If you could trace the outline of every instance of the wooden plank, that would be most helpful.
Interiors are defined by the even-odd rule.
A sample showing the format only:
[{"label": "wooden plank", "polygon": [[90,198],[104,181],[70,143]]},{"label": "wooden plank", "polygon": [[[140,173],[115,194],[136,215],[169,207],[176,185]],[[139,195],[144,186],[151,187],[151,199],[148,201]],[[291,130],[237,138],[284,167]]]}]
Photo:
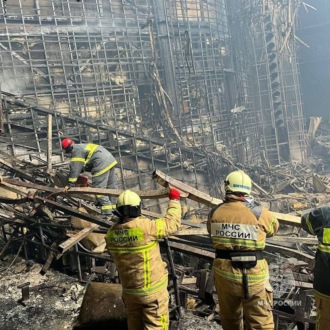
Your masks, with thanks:
[{"label": "wooden plank", "polygon": [[48,254],[47,259],[45,263],[40,271],[40,274],[44,276],[48,270],[53,260],[56,255],[55,249],[56,251],[57,247],[57,244],[58,243],[54,242],[51,244],[51,248]]},{"label": "wooden plank", "polygon": [[294,249],[272,244],[267,243],[265,249],[266,251],[274,253],[279,253],[282,255],[286,255],[290,257],[292,257],[305,262],[310,266],[312,266],[314,262],[314,256],[295,250]]},{"label": "wooden plank", "polygon": [[59,245],[58,248],[59,250],[62,254],[68,250],[84,238],[88,235],[93,232],[94,229],[98,227],[99,226],[93,225],[89,227],[87,227],[78,232],[73,236],[68,239]]},{"label": "wooden plank", "polygon": [[[317,238],[298,237],[286,236],[276,236],[269,238],[266,239],[266,241],[275,244],[282,243],[299,244],[318,245],[318,241]],[[173,236],[190,236],[195,235],[199,236],[202,235],[207,236],[209,235],[207,231],[206,227],[204,228],[181,228],[180,230],[173,234]]]},{"label": "wooden plank", "polygon": [[187,278],[183,278],[180,284],[183,285],[187,285],[196,284],[197,278],[195,277],[191,277]]},{"label": "wooden plank", "polygon": [[[282,255],[292,257],[302,261],[306,263],[309,267],[313,267],[314,261],[314,256],[312,256],[294,249],[280,246],[267,243],[265,249],[265,251],[273,253],[278,253]],[[208,259],[213,259],[216,257],[214,252],[199,248],[189,245],[189,242],[178,239],[172,238],[175,240],[170,240],[170,245],[173,249],[200,257]]]},{"label": "wooden plank", "polygon": [[319,243],[317,238],[311,237],[301,237],[283,236],[279,236],[275,235],[275,236],[271,238],[267,238],[267,242],[274,243],[272,244],[283,243],[302,244],[314,245],[318,245]]},{"label": "wooden plank", "polygon": [[29,180],[33,181],[33,177],[27,174],[25,171],[15,167],[4,159],[2,158],[0,158],[0,164],[8,168],[12,171],[16,173],[20,176],[28,180]]},{"label": "wooden plank", "polygon": [[153,172],[153,177],[156,181],[158,183],[162,186],[167,188],[168,187],[173,187],[183,192],[187,193],[187,197],[190,199],[208,206],[214,206],[219,204],[223,201],[220,199],[218,199],[200,191],[180,181],[173,178],[158,170],[157,170]]},{"label": "wooden plank", "polygon": [[[85,195],[96,195],[113,196],[117,197],[124,191],[121,189],[106,189],[83,187],[74,187],[70,188],[66,191],[62,188],[55,188],[42,185],[35,184],[18,180],[6,178],[1,178],[1,181],[9,184],[48,192],[52,194],[52,196],[61,195],[65,194],[72,195],[70,194],[79,195],[83,199]],[[168,189],[158,189],[156,190],[131,190],[138,194],[141,199],[156,199],[168,197]]]},{"label": "wooden plank", "polygon": [[283,224],[288,225],[300,227],[301,225],[301,218],[298,216],[293,215],[289,214],[285,214],[271,211],[274,216]]},{"label": "wooden plank", "polygon": [[207,231],[206,227],[204,228],[195,228],[181,229],[172,235],[175,236],[181,236],[200,235],[209,235]]},{"label": "wooden plank", "polygon": [[186,253],[191,254],[196,256],[213,260],[215,257],[215,252],[212,252],[201,249],[187,245],[182,243],[176,242],[170,240],[169,243],[170,247],[176,250]]},{"label": "wooden plank", "polygon": [[[187,197],[192,200],[211,207],[215,206],[223,202],[221,199],[214,198],[207,194],[203,193],[192,187],[178,180],[174,179],[160,171],[156,170],[153,174],[153,177],[156,181],[158,183],[164,187],[168,187],[171,186],[187,193]],[[280,213],[276,212],[271,213],[282,223],[286,225],[296,226],[300,227],[301,223],[300,217],[293,215]]]},{"label": "wooden plank", "polygon": [[[182,191],[186,192],[188,198],[205,205],[212,207],[221,203],[222,200],[213,197],[175,179],[174,179],[158,170],[154,172],[153,176],[159,184],[165,187],[165,189],[138,191],[134,191],[139,195],[141,199],[158,199],[168,197],[168,190],[170,186],[177,188]],[[53,196],[61,194],[77,195],[78,194],[80,198],[84,199],[84,196],[93,195],[118,196],[124,191],[120,189],[104,189],[81,187],[83,188],[75,187],[71,188],[65,193],[62,188],[54,188],[13,179],[1,178],[2,182],[24,187],[45,191],[51,193]],[[294,215],[275,212],[272,212],[275,217],[282,223],[286,225],[297,226],[299,227],[301,223],[300,217]]]}]

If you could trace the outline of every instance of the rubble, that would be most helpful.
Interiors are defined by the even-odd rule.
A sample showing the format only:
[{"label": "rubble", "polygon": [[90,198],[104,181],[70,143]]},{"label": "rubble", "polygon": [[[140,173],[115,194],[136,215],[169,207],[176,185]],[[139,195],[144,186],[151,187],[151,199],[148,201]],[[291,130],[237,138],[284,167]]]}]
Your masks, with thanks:
[{"label": "rubble", "polygon": [[[138,192],[143,202],[143,213],[155,219],[165,212],[168,187],[175,186],[186,196],[182,229],[169,239],[170,253],[166,241],[162,244],[162,253],[170,269],[178,278],[170,284],[172,317],[177,318],[180,307],[190,310],[175,326],[189,329],[218,328],[218,314],[210,264],[215,255],[205,228],[206,218],[211,206],[220,202],[223,194],[221,184],[228,171],[243,168],[253,179],[253,192],[257,202],[269,208],[281,221],[280,234],[267,241],[266,255],[270,265],[272,283],[275,289],[275,313],[278,329],[314,322],[314,307],[311,293],[313,260],[317,241],[300,230],[300,215],[312,208],[329,202],[329,173],[330,136],[329,123],[320,117],[313,117],[306,133],[300,89],[297,45],[309,46],[295,34],[299,8],[316,9],[302,1],[247,0],[173,1],[63,1],[59,3],[48,0],[35,1],[31,6],[3,0],[0,18],[0,79],[0,191],[0,277],[2,281],[4,312],[0,317],[7,328],[28,328],[33,321],[34,328],[70,327],[77,314],[83,289],[89,282],[118,283],[118,275],[110,256],[106,253],[103,237],[112,222],[102,219],[94,204],[96,194],[116,196],[127,187]],[[119,190],[110,190],[76,187],[64,192],[68,163],[60,147],[61,138],[69,136],[80,143],[92,141],[109,149],[118,160]]]},{"label": "rubble", "polygon": [[[2,176],[0,183],[2,189],[14,198],[7,198],[5,193],[0,200],[1,206],[0,213],[2,240],[1,258],[10,258],[10,252],[17,253],[10,266],[1,268],[0,274],[5,280],[2,288],[5,293],[3,302],[9,310],[4,321],[10,325],[19,309],[22,316],[29,320],[29,315],[22,313],[22,306],[32,304],[36,310],[41,307],[39,291],[49,290],[54,267],[70,274],[62,285],[61,280],[52,289],[55,309],[70,300],[70,307],[62,307],[63,328],[73,324],[77,316],[81,295],[85,284],[91,281],[118,283],[118,275],[109,255],[105,252],[102,238],[111,224],[99,219],[99,213],[93,206],[93,194],[100,193],[117,196],[121,190],[107,190],[87,188],[73,188],[65,192],[62,188],[53,187],[40,184],[44,181],[54,182],[52,176],[45,174],[38,166],[29,164],[29,170],[15,172],[18,161],[15,165],[5,164],[10,171],[22,176],[20,180]],[[284,209],[300,213],[327,200],[327,194],[301,192],[302,188],[297,185],[292,187],[300,192],[265,195],[260,181],[255,186],[258,191],[257,199],[272,209],[276,206],[274,213],[282,224],[279,234],[273,238],[267,239],[266,257],[270,265],[271,282],[274,288],[274,314],[281,330],[280,324],[306,322],[313,323],[315,319],[312,292],[312,270],[317,239],[309,237],[299,229],[299,216],[276,212]],[[164,187],[156,190],[137,191],[143,199],[167,197],[167,188],[172,186],[181,189],[182,195],[204,207],[187,209],[181,230],[169,240],[175,272],[178,277],[178,287],[170,286],[172,310],[174,314],[178,303],[198,317],[195,321],[184,318],[187,324],[198,326],[202,316],[212,322],[220,317],[215,309],[217,298],[214,290],[211,269],[214,253],[205,228],[206,215],[212,205],[217,205],[221,200],[212,197],[157,170],[153,174],[153,179]],[[297,164],[293,167],[279,168],[272,171],[264,170],[271,182],[280,176],[287,176],[298,169]],[[170,269],[170,261],[165,245],[161,244],[162,253]],[[147,216],[158,218],[159,214],[146,210],[142,210]],[[297,181],[306,184],[312,183],[313,177],[308,175],[307,179]],[[16,265],[15,258],[22,256],[26,259]],[[25,294],[31,295],[26,299],[22,299],[23,291],[30,288]],[[327,180],[318,175],[320,181],[327,187]],[[45,321],[48,328],[54,327],[51,320]],[[288,186],[283,186],[281,191],[285,192]],[[310,173],[305,166],[304,173]],[[305,312],[301,314],[301,305]],[[39,318],[40,326],[44,322]],[[31,261],[32,267],[26,266]],[[58,297],[54,292],[61,292]],[[20,273],[14,278],[15,272]],[[178,293],[179,301],[175,298]]]},{"label": "rubble", "polygon": [[[1,271],[0,304],[2,312],[0,316],[0,329],[17,329],[22,330],[34,328],[35,329],[48,329],[52,330],[65,329],[71,329],[73,321],[78,316],[84,292],[84,286],[79,283],[77,279],[73,277],[52,269],[48,271],[45,276],[40,275],[41,265],[34,261],[17,258],[15,263],[12,263],[11,257],[7,256],[1,263]],[[29,297],[24,299],[21,286],[25,284],[29,287]]]}]

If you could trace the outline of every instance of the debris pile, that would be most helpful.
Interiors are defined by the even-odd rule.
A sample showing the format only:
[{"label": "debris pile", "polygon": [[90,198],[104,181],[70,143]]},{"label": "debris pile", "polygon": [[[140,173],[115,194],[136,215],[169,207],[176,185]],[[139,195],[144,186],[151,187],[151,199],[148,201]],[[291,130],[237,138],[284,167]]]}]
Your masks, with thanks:
[{"label": "debris pile", "polygon": [[84,291],[84,286],[79,283],[76,278],[64,274],[54,270],[50,270],[44,277],[40,273],[42,265],[38,264],[31,260],[24,260],[19,257],[14,264],[9,256],[1,262],[1,284],[0,291],[1,295],[0,302],[2,312],[0,316],[0,329],[32,329],[48,329],[52,330],[72,328],[72,322],[78,315]]},{"label": "debris pile", "polygon": [[[118,196],[122,190],[108,190],[88,188],[71,188],[67,191],[55,185],[63,179],[60,171],[55,175],[46,173],[45,166],[35,165],[18,161],[4,163],[0,184],[3,193],[0,199],[1,245],[0,259],[5,259],[7,263],[2,266],[0,275],[4,280],[2,287],[4,304],[10,309],[3,321],[9,324],[14,321],[16,313],[24,314],[21,309],[40,306],[39,293],[52,289],[51,297],[60,297],[64,302],[73,300],[68,309],[62,308],[63,322],[74,321],[78,311],[83,285],[92,281],[111,283],[119,283],[118,274],[110,256],[104,250],[104,243],[102,239],[111,223],[101,219],[98,211],[93,205],[93,195],[97,193]],[[274,313],[279,330],[289,324],[313,323],[315,320],[312,287],[312,271],[317,241],[299,229],[300,218],[294,214],[279,213],[278,211],[301,211],[324,203],[327,199],[327,181],[325,177],[314,174],[308,168],[297,165],[271,169],[255,170],[261,173],[259,182],[255,184],[257,199],[271,209],[280,221],[282,226],[278,235],[267,240],[266,257],[270,265],[271,283],[274,289]],[[162,253],[170,271],[178,277],[177,286],[170,280],[171,303],[173,315],[178,315],[179,308],[183,308],[208,322],[219,321],[219,312],[217,308],[217,297],[213,286],[212,263],[214,252],[205,227],[206,217],[210,207],[219,204],[221,200],[210,196],[157,170],[153,173],[153,179],[164,188],[138,192],[142,199],[159,199],[167,196],[167,186],[174,186],[182,191],[189,200],[199,204],[199,208],[187,207],[180,231],[169,239],[170,255],[166,252],[166,245],[161,244]],[[272,194],[266,194],[261,181],[275,182],[286,176],[290,182],[274,189]],[[326,188],[324,193],[310,193],[308,189],[315,191],[323,184]],[[54,268],[60,270],[58,282],[52,279]],[[143,209],[144,214],[156,218],[160,215]],[[174,262],[174,272],[171,268],[171,257]],[[56,312],[57,301],[52,316]],[[71,276],[66,275],[61,279],[63,272]],[[297,171],[302,175],[297,177]],[[38,322],[43,322],[41,317]],[[51,324],[46,326],[51,329]]]}]

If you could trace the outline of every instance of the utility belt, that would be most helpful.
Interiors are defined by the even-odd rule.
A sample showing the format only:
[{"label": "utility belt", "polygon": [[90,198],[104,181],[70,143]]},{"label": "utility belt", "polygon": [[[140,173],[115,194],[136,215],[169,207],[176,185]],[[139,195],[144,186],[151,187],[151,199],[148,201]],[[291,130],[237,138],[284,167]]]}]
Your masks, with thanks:
[{"label": "utility belt", "polygon": [[216,249],[216,258],[222,259],[231,260],[232,265],[234,268],[242,270],[243,276],[243,281],[244,299],[250,299],[249,290],[247,270],[253,268],[257,265],[257,261],[264,259],[263,251],[258,250],[256,251],[243,251],[235,252],[232,250],[220,250]]},{"label": "utility belt", "polygon": [[264,255],[262,250],[250,251],[243,251],[235,252],[232,250],[223,250],[217,249],[216,252],[216,258],[223,259],[232,260],[232,255],[235,255],[248,256],[251,254],[255,256],[257,259],[258,260],[262,260],[264,259]]}]

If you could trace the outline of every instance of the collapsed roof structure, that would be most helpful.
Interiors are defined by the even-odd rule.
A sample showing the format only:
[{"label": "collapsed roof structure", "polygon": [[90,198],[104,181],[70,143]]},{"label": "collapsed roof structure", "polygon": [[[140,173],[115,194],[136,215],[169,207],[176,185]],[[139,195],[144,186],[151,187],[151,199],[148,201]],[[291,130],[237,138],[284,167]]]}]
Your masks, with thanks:
[{"label": "collapsed roof structure", "polygon": [[[149,215],[162,213],[166,204],[161,198],[162,192],[151,174],[158,170],[179,181],[198,191],[204,198],[186,201],[186,218],[204,219],[209,207],[203,208],[205,196],[211,196],[217,200],[222,196],[221,183],[225,175],[234,168],[246,168],[254,181],[254,190],[273,211],[288,212],[316,206],[324,196],[306,199],[304,194],[312,190],[326,193],[327,180],[313,176],[314,166],[301,165],[311,152],[304,126],[296,48],[299,41],[294,31],[301,0],[210,0],[206,1],[188,0],[90,0],[86,1],[18,0],[4,1],[0,18],[0,77],[1,83],[0,134],[2,175],[11,177],[2,181],[2,186],[25,198],[23,210],[8,207],[8,200],[3,200],[2,224],[7,226],[15,217],[20,220],[11,228],[18,228],[13,236],[6,226],[2,230],[5,239],[16,236],[23,248],[28,240],[22,228],[28,228],[34,237],[32,244],[41,246],[39,251],[46,273],[57,252],[70,255],[71,262],[64,258],[64,266],[77,273],[80,280],[84,280],[84,266],[92,274],[99,273],[112,279],[116,276],[108,263],[99,270],[94,261],[101,259],[87,251],[78,251],[80,241],[96,229],[90,226],[79,231],[68,219],[80,217],[100,226],[104,225],[97,218],[97,211],[74,197],[55,201],[48,198],[53,192],[45,186],[61,185],[67,163],[60,147],[60,139],[68,136],[79,142],[93,141],[109,149],[118,161],[119,185],[121,189],[131,188],[146,193],[142,206]],[[296,288],[310,289],[310,263],[313,250],[308,248],[316,242],[308,238],[296,237],[294,252],[279,239],[284,248],[278,247],[270,251],[295,258],[291,271]],[[203,234],[202,225],[188,222],[184,239],[173,239],[171,244],[183,261],[189,251],[199,257],[209,259],[213,256],[206,238],[188,239],[189,234]],[[312,310],[310,294],[298,290],[294,292],[304,304],[303,315],[299,306],[291,316],[279,311],[277,317],[294,322],[307,322]],[[208,268],[200,271],[197,296],[201,299],[212,290]],[[192,292],[183,288],[185,271],[192,275],[199,262],[190,259],[175,271],[181,273],[181,292]],[[13,177],[22,181],[19,185],[38,192],[33,198],[9,181]],[[273,195],[282,191],[302,193],[290,198]],[[63,230],[68,240],[73,236],[80,239],[74,241],[56,242]],[[83,206],[89,210],[89,215],[81,215],[75,208]],[[206,304],[197,309],[201,313],[209,313]],[[286,233],[297,236],[297,229],[289,228]],[[87,257],[87,265],[81,265],[80,257]],[[10,248],[8,239],[2,254]],[[293,299],[289,292],[285,299]],[[24,215],[27,211],[32,220]]]},{"label": "collapsed roof structure", "polygon": [[[161,143],[168,142],[211,152],[226,150],[235,161],[243,164],[265,161],[275,164],[304,159],[306,152],[295,45],[295,22],[300,1],[262,1],[258,0],[232,1],[159,1],[153,0],[123,1],[54,2],[45,0],[37,2],[7,1],[1,17],[0,44],[2,91],[24,99],[27,103],[54,110],[66,116],[82,118],[111,128],[114,140],[121,139],[114,132],[154,139]],[[81,135],[76,125],[71,123],[71,128],[57,133],[71,136],[80,141],[88,137]],[[119,141],[109,140],[109,146],[116,148]]]}]

